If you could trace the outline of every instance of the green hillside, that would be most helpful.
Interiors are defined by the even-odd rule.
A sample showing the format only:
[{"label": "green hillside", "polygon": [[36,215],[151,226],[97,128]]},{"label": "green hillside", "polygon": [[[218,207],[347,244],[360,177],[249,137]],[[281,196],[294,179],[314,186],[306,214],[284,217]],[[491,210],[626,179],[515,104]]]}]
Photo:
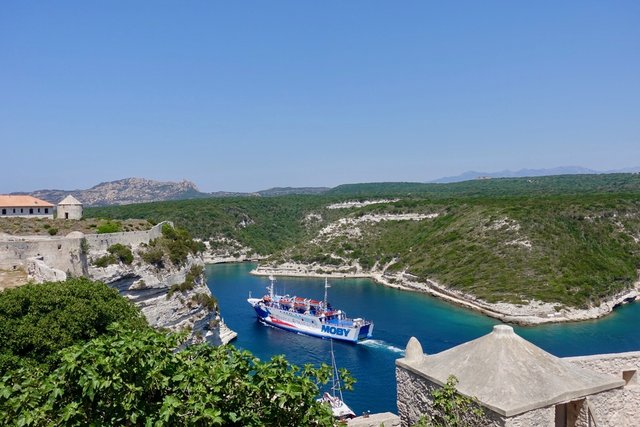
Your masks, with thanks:
[{"label": "green hillside", "polygon": [[523,178],[503,178],[481,179],[446,184],[436,183],[373,183],[341,185],[330,190],[327,194],[336,196],[365,197],[377,196],[382,197],[400,196],[437,197],[493,197],[527,195],[538,196],[569,194],[633,193],[640,194],[640,174],[614,174],[582,175],[566,175]]},{"label": "green hillside", "polygon": [[[230,237],[277,262],[294,261],[329,266],[358,264],[366,270],[393,262],[388,271],[405,271],[423,279],[430,278],[452,288],[462,290],[490,302],[504,301],[518,303],[535,299],[569,306],[586,307],[630,287],[637,277],[640,257],[640,175],[613,174],[491,180],[449,184],[360,184],[336,187],[327,195],[292,196],[268,198],[256,197],[194,200],[87,209],[88,216],[115,218],[141,218],[157,221],[169,219],[202,239],[223,236]],[[357,208],[327,209],[329,204],[339,201],[384,197],[400,200]],[[367,215],[406,214],[439,214],[436,218],[419,220],[361,221]],[[341,228],[358,231],[318,235],[319,231],[341,218],[354,222]]]}]

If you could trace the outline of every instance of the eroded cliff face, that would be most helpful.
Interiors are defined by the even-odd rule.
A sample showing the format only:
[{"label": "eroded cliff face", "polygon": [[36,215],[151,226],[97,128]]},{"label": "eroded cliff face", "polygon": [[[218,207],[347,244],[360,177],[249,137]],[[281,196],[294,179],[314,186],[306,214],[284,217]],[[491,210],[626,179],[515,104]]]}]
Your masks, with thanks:
[{"label": "eroded cliff face", "polygon": [[[144,262],[136,253],[134,261],[131,265],[119,263],[102,268],[89,265],[88,274],[91,279],[101,281],[118,290],[120,294],[128,298],[138,306],[152,326],[173,331],[190,331],[193,340],[204,339],[215,345],[226,344],[238,334],[228,329],[220,317],[217,303],[213,304],[212,295],[207,285],[204,273],[199,273],[188,288],[182,291],[173,289],[186,281],[189,272],[205,264],[200,256],[189,256],[187,262],[179,267],[158,268]],[[104,255],[99,253],[89,254],[90,259]]]},{"label": "eroded cliff face", "polygon": [[[219,314],[218,306],[207,285],[203,270],[204,261],[201,255],[188,255],[185,262],[175,265],[168,261],[154,265],[145,261],[141,255],[151,240],[161,236],[162,223],[147,232],[84,235],[76,231],[64,237],[48,238],[38,238],[22,237],[10,247],[11,262],[22,265],[27,272],[29,280],[38,283],[65,280],[69,274],[85,276],[93,280],[99,280],[114,288],[137,305],[152,326],[175,331],[189,331],[194,340],[204,339],[215,345],[227,343],[238,335],[226,327]],[[109,255],[108,248],[118,243],[130,249],[134,259],[128,264],[118,259],[105,267],[97,267],[94,261]]]}]

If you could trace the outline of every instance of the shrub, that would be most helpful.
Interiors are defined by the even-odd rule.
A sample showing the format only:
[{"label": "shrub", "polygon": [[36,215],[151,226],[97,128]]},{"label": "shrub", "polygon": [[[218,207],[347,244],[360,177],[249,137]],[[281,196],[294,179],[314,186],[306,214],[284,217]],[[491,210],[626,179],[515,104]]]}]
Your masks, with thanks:
[{"label": "shrub", "polygon": [[112,221],[106,221],[101,223],[97,226],[96,231],[98,234],[102,234],[119,232],[122,230],[122,226],[120,222]]},{"label": "shrub", "polygon": [[[308,365],[301,369],[288,363],[282,355],[263,363],[250,353],[227,346],[214,347],[207,344],[198,344],[183,348],[184,336],[146,329],[133,331],[113,326],[108,335],[62,350],[59,367],[51,373],[21,369],[0,378],[0,425],[141,425],[174,426],[223,425],[248,426],[334,426],[329,407],[316,401],[320,384],[326,384],[331,377],[331,368],[325,364],[317,368]],[[343,383],[350,384],[350,377],[343,373]]]},{"label": "shrub", "polygon": [[192,297],[192,301],[197,304],[202,306],[208,309],[208,311],[216,311],[217,307],[217,300],[212,296],[207,294],[201,293],[197,293]]},{"label": "shrub", "polygon": [[98,259],[94,260],[93,265],[97,267],[104,268],[110,265],[117,263],[117,260],[115,256],[111,254],[96,258]]},{"label": "shrub", "polygon": [[90,246],[87,240],[83,237],[81,240],[80,245],[80,250],[82,255],[87,255],[89,251],[90,247]]},{"label": "shrub", "polygon": [[167,294],[167,299],[171,297],[176,291],[185,292],[194,289],[196,282],[202,275],[204,271],[203,266],[196,265],[192,266],[188,273],[186,274],[185,281],[179,284],[175,284],[171,286]]},{"label": "shrub", "polygon": [[127,246],[118,243],[113,245],[108,248],[108,252],[117,258],[121,262],[128,265],[132,263],[134,257],[131,249]]},{"label": "shrub", "polygon": [[144,261],[150,264],[154,265],[159,268],[162,268],[164,265],[163,258],[164,260],[164,251],[159,247],[150,247],[148,250],[141,253],[141,256]]},{"label": "shrub", "polygon": [[53,227],[49,227],[51,228],[48,228],[48,233],[52,236],[56,235],[58,233],[58,229]]},{"label": "shrub", "polygon": [[0,356],[0,372],[5,372],[7,364],[11,365],[24,362],[43,363],[54,357],[58,350],[78,342],[85,341],[107,333],[107,327],[114,322],[118,322],[135,327],[145,327],[146,322],[140,312],[131,302],[119,295],[117,291],[99,282],[94,282],[84,278],[56,282],[37,284],[28,284],[21,287],[0,292]]}]

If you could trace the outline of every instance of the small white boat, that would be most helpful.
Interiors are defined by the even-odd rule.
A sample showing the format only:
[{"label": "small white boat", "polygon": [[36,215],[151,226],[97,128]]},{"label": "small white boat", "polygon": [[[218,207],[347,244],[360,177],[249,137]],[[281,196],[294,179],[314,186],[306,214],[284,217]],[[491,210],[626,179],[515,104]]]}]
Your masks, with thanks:
[{"label": "small white boat", "polygon": [[356,417],[356,415],[343,400],[340,382],[340,379],[335,360],[333,349],[333,342],[331,339],[331,344],[332,376],[332,382],[331,393],[327,392],[323,393],[322,397],[316,400],[319,402],[329,405],[332,411],[334,418],[338,420],[344,420]]}]

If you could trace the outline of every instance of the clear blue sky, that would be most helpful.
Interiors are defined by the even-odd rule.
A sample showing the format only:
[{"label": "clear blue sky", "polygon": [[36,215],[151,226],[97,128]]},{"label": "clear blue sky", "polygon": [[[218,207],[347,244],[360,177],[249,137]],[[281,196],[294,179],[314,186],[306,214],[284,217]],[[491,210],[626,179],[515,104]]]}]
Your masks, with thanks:
[{"label": "clear blue sky", "polygon": [[253,191],[275,186],[334,186],[342,183],[382,181],[425,181],[474,169],[484,171],[578,165],[601,170],[640,165],[640,1],[471,1],[467,2],[344,0],[304,1],[12,1],[0,1],[0,192],[53,188],[72,189],[132,176],[163,180],[193,179],[203,191]]}]

